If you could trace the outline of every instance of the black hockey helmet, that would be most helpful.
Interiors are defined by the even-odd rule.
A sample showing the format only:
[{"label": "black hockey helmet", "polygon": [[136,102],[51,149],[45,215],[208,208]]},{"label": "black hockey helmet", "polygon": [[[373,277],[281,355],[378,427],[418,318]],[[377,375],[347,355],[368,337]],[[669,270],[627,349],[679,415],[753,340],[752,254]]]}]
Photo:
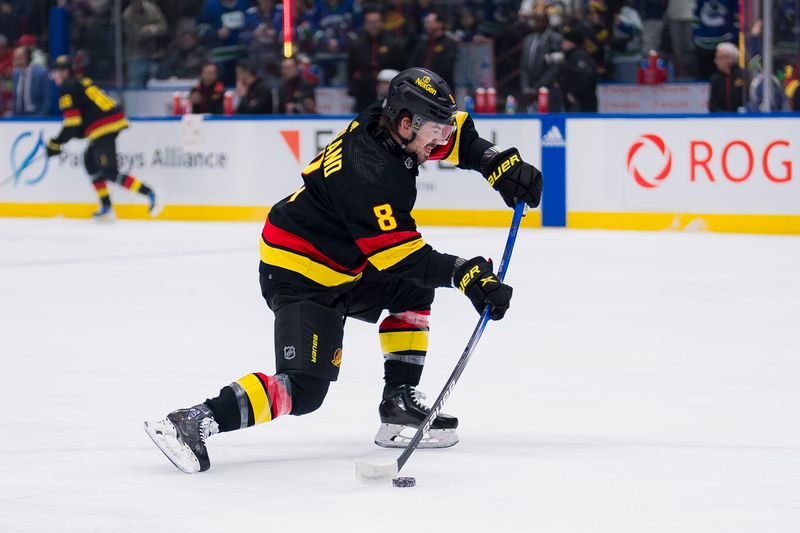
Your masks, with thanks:
[{"label": "black hockey helmet", "polygon": [[51,65],[51,70],[72,70],[73,66],[72,58],[68,55],[59,55]]},{"label": "black hockey helmet", "polygon": [[418,116],[437,123],[448,123],[452,122],[457,110],[454,96],[449,86],[440,76],[425,68],[414,67],[402,71],[391,80],[383,110],[384,114],[394,123],[404,110],[413,116]]}]

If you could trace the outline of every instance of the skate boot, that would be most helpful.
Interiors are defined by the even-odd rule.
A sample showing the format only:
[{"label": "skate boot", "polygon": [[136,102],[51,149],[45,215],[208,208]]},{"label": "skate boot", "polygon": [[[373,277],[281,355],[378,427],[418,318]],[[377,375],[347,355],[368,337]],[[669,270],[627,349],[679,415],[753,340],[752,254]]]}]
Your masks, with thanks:
[{"label": "skate boot", "polygon": [[[375,443],[380,446],[390,448],[405,448],[430,411],[422,402],[426,396],[411,385],[391,385],[387,384],[384,389],[382,401],[379,407],[381,426],[375,438]],[[458,443],[458,436],[456,432],[458,421],[456,417],[440,413],[433,422],[429,431],[419,443],[418,448],[443,448],[450,447]]]},{"label": "skate boot", "polygon": [[101,205],[96,212],[92,214],[92,219],[97,222],[111,222],[115,220],[116,216],[113,207],[109,205]]},{"label": "skate boot", "polygon": [[187,409],[180,409],[172,412],[164,419],[157,421],[149,421],[144,423],[145,430],[158,447],[177,468],[186,473],[204,472],[210,468],[210,463],[205,442],[208,437],[219,432],[218,423],[214,420],[212,411],[203,403]]},{"label": "skate boot", "polygon": [[161,195],[156,195],[155,191],[150,191],[147,196],[148,204],[148,212],[150,216],[154,218],[158,216],[163,209],[164,206],[161,200]]}]

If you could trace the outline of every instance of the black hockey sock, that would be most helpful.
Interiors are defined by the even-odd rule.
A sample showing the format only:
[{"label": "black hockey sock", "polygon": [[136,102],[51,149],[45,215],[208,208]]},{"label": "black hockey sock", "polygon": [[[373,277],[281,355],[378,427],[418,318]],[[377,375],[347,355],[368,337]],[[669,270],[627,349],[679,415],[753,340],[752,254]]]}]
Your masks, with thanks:
[{"label": "black hockey sock", "polygon": [[106,180],[102,179],[93,179],[93,185],[101,205],[104,207],[111,207],[111,202]]},{"label": "black hockey sock", "polygon": [[391,314],[383,320],[379,327],[379,333],[384,359],[384,380],[388,383],[417,385],[420,380],[427,350],[429,329],[428,318],[430,311],[409,311]]},{"label": "black hockey sock", "polygon": [[136,178],[130,175],[118,174],[115,180],[115,182],[121,185],[132,192],[135,192],[147,196],[152,193],[152,189]]},{"label": "black hockey sock", "polygon": [[253,373],[245,376],[227,386],[222,388],[219,396],[204,402],[213,412],[221,432],[231,431],[270,421],[278,416],[289,413],[292,409],[291,385],[287,376],[280,374],[273,376],[267,376],[261,373]]}]

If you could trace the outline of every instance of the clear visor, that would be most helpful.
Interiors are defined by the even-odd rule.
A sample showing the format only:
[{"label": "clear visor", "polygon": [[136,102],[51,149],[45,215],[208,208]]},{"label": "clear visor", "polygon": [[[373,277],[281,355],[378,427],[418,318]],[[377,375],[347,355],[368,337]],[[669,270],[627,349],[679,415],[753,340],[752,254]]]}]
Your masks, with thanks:
[{"label": "clear visor", "polygon": [[452,136],[456,128],[455,118],[451,118],[447,123],[443,123],[432,121],[418,115],[414,115],[412,122],[412,127],[416,133],[422,140],[426,144],[433,142],[439,145],[446,145]]}]

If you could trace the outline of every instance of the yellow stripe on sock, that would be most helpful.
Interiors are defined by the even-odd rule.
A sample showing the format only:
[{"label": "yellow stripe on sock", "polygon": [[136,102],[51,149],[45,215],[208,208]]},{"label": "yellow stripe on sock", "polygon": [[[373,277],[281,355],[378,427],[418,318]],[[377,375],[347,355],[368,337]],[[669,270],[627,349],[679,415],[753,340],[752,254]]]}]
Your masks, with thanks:
[{"label": "yellow stripe on sock", "polygon": [[253,374],[248,375],[236,381],[246,392],[252,408],[254,417],[254,424],[268,422],[272,419],[268,396],[259,378]]},{"label": "yellow stripe on sock", "polygon": [[130,191],[135,193],[139,191],[142,185],[142,182],[137,179],[134,178],[130,186]]},{"label": "yellow stripe on sock", "polygon": [[396,332],[383,332],[379,334],[382,349],[383,353],[392,353],[410,350],[426,352],[428,347],[428,331],[398,331]]}]

